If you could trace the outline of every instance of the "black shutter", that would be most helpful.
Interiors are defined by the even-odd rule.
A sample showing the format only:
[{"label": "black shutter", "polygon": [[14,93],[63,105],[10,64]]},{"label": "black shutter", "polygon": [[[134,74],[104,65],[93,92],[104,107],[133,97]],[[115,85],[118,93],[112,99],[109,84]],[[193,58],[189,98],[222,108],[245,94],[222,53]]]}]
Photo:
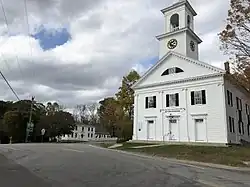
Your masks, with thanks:
[{"label": "black shutter", "polygon": [[176,98],[175,102],[176,100],[176,106],[179,106],[179,94],[177,92],[175,95],[175,100]]},{"label": "black shutter", "polygon": [[202,104],[206,104],[206,94],[205,90],[202,90]]},{"label": "black shutter", "polygon": [[148,97],[146,97],[145,100],[145,107],[147,110],[148,106]]},{"label": "black shutter", "polygon": [[231,106],[233,106],[233,97],[231,91],[230,94]]},{"label": "black shutter", "polygon": [[230,118],[232,119],[233,133],[235,133],[235,127],[234,118]]},{"label": "black shutter", "polygon": [[239,99],[240,98],[236,97],[237,109],[239,109]]},{"label": "black shutter", "polygon": [[156,96],[153,96],[154,106],[155,109],[156,107]]},{"label": "black shutter", "polygon": [[227,89],[227,95],[228,105],[230,105],[230,100],[231,102],[230,97],[230,93]]},{"label": "black shutter", "polygon": [[169,107],[169,94],[167,94],[166,97],[166,107]]},{"label": "black shutter", "polygon": [[239,120],[238,125],[238,130],[241,135],[241,122]]},{"label": "black shutter", "polygon": [[250,124],[248,124],[248,136],[250,136]]},{"label": "black shutter", "polygon": [[229,117],[229,129],[231,133],[232,131],[232,121],[230,115]]},{"label": "black shutter", "polygon": [[192,91],[191,94],[191,105],[194,105],[194,91]]},{"label": "black shutter", "polygon": [[242,110],[242,101],[243,100],[239,99],[240,103],[240,110]]}]

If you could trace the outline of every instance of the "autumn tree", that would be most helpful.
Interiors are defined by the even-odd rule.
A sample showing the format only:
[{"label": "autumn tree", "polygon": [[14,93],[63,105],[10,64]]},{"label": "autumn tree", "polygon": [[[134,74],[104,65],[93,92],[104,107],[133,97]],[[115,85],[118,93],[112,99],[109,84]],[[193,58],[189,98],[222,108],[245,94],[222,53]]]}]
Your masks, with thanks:
[{"label": "autumn tree", "polygon": [[230,8],[228,12],[227,24],[224,30],[219,34],[222,44],[222,48],[225,52],[231,56],[231,61],[233,66],[234,74],[235,78],[244,86],[250,91],[250,0],[230,0]]},{"label": "autumn tree", "polygon": [[131,70],[128,75],[124,76],[122,80],[122,84],[119,88],[118,92],[116,95],[117,99],[119,103],[122,107],[124,110],[125,114],[127,114],[130,120],[131,119],[132,119],[133,114],[134,96],[134,90],[131,88],[134,83],[140,78],[140,76],[135,70]]},{"label": "autumn tree", "polygon": [[111,97],[109,97],[104,99],[99,102],[100,105],[97,112],[98,112],[99,120],[101,125],[103,125],[106,130],[113,136],[117,136],[117,128],[118,126],[117,121],[118,123],[117,116],[117,108],[119,107],[118,103],[115,98]]},{"label": "autumn tree", "polygon": [[116,116],[120,119],[118,123],[119,127],[119,137],[125,140],[128,140],[132,138],[133,130],[133,123],[134,103],[134,90],[132,89],[132,85],[136,83],[135,82],[139,80],[140,76],[135,70],[133,70],[128,73],[128,75],[124,76],[122,80],[122,84],[119,88],[118,93],[116,93],[117,102],[118,102],[121,111],[119,111],[119,117],[118,115]]}]

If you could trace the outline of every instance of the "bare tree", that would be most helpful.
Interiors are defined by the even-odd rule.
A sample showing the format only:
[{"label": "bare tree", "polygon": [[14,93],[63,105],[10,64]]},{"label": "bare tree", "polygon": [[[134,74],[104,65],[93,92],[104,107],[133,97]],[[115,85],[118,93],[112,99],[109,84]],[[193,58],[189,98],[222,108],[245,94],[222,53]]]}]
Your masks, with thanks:
[{"label": "bare tree", "polygon": [[93,126],[97,125],[98,121],[98,113],[97,115],[98,104],[96,103],[92,103],[86,106],[87,107],[88,115],[89,124],[91,125],[95,125]]},{"label": "bare tree", "polygon": [[90,104],[80,104],[76,106],[73,112],[74,118],[79,122],[92,125],[96,125],[98,122],[98,116],[97,112],[98,104],[96,103],[92,103]]},{"label": "bare tree", "polygon": [[222,44],[222,48],[225,52],[231,56],[231,60],[233,67],[234,72],[234,76],[242,85],[246,87],[246,89],[250,90],[250,33],[250,0],[230,0],[230,8],[228,12],[227,24],[224,30],[219,34]]},{"label": "bare tree", "polygon": [[74,113],[74,117],[76,120],[77,121],[82,123],[86,123],[84,124],[88,123],[88,118],[87,109],[86,105],[82,104],[80,104],[76,106],[73,112]]}]

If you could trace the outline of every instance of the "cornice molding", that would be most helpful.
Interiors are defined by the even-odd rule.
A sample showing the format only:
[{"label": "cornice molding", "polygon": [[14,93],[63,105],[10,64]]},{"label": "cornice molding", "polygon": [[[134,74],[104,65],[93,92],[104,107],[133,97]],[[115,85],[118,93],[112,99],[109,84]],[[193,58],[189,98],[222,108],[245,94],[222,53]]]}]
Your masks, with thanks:
[{"label": "cornice molding", "polygon": [[178,34],[179,33],[184,32],[186,32],[184,31],[189,32],[190,35],[197,40],[198,44],[202,43],[202,41],[199,37],[193,30],[188,27],[183,27],[185,28],[182,28],[178,30],[162,34],[156,36],[157,40],[159,40],[159,41],[164,38],[167,37]]},{"label": "cornice molding", "polygon": [[197,14],[196,12],[191,5],[187,0],[182,0],[184,1],[178,2],[168,7],[161,10],[162,13],[164,14],[164,13],[177,8],[181,6],[186,5],[186,6],[193,15],[194,16],[198,15]]},{"label": "cornice molding", "polygon": [[137,87],[136,90],[138,89],[149,88],[165,85],[177,84],[187,82],[201,80],[209,78],[222,76],[225,74],[223,73],[215,73],[217,74],[212,74],[199,76],[193,77],[182,79],[170,81],[166,81],[157,83],[154,83],[142,86]]}]

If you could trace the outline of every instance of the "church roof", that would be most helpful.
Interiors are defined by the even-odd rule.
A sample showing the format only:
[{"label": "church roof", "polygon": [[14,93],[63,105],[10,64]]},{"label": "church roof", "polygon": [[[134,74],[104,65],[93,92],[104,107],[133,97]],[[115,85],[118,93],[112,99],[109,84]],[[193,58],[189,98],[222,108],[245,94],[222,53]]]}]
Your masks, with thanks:
[{"label": "church roof", "polygon": [[155,69],[161,64],[165,61],[165,59],[169,57],[171,55],[184,59],[190,62],[195,64],[212,70],[216,72],[214,73],[221,74],[225,74],[226,72],[225,70],[214,66],[210,64],[193,59],[185,56],[181,54],[177,53],[173,51],[170,51],[165,55],[154,65],[135,83],[132,87],[133,89],[147,77],[149,76],[151,72]]},{"label": "church roof", "polygon": [[198,15],[197,14],[196,12],[192,7],[188,1],[189,0],[180,0],[180,1],[168,7],[161,10],[162,13],[164,14],[166,12],[179,7],[183,5],[187,5],[186,6],[190,11],[193,15],[194,16]]}]

